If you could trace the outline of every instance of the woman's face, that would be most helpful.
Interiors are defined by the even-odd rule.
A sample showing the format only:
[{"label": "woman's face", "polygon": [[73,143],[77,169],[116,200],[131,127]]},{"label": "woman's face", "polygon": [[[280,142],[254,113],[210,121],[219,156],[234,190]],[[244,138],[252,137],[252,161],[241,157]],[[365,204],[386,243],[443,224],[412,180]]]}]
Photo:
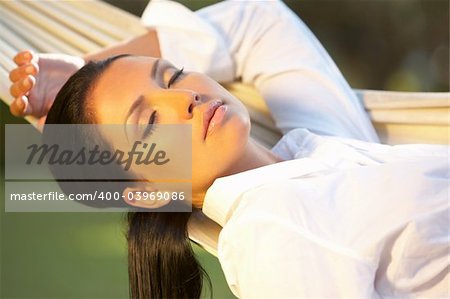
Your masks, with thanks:
[{"label": "woman's face", "polygon": [[[230,170],[241,155],[248,141],[250,123],[248,113],[242,103],[216,82],[204,74],[191,72],[180,73],[178,69],[166,60],[147,57],[130,56],[121,58],[113,62],[100,77],[91,94],[91,105],[97,122],[101,124],[112,124],[145,125],[149,123],[166,124],[190,124],[192,128],[192,169],[193,193],[203,193],[211,185],[215,178],[231,174]],[[152,143],[150,135],[145,142]]]}]

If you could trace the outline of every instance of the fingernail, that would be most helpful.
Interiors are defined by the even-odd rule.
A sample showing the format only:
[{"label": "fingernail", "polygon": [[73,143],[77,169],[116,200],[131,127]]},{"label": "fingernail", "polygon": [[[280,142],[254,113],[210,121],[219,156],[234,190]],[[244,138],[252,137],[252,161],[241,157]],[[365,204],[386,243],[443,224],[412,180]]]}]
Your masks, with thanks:
[{"label": "fingernail", "polygon": [[31,83],[30,84],[30,80],[31,79],[27,78],[23,81],[23,86],[27,88],[30,87]]},{"label": "fingernail", "polygon": [[28,74],[32,74],[34,71],[34,67],[31,65],[30,65],[25,68],[25,72]]}]

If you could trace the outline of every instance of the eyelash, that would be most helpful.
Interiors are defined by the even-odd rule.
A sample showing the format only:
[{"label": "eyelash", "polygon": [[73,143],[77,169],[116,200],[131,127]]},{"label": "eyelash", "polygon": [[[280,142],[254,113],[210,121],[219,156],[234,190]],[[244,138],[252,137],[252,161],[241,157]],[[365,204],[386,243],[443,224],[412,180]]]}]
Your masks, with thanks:
[{"label": "eyelash", "polygon": [[183,67],[175,73],[174,74],[169,80],[168,85],[167,83],[167,88],[171,88],[170,87],[183,73],[184,67]]},{"label": "eyelash", "polygon": [[[143,134],[143,139],[144,139],[148,138],[155,129],[155,124],[159,123],[158,122],[158,115],[156,111],[153,111],[149,118],[148,124]],[[182,68],[175,73],[174,74],[169,80],[167,87],[168,88],[183,74],[184,68],[183,66]]]},{"label": "eyelash", "polygon": [[148,125],[147,125],[143,134],[142,137],[144,139],[148,138],[155,129],[156,126],[154,125],[158,123],[158,115],[156,111],[153,111],[149,118]]}]

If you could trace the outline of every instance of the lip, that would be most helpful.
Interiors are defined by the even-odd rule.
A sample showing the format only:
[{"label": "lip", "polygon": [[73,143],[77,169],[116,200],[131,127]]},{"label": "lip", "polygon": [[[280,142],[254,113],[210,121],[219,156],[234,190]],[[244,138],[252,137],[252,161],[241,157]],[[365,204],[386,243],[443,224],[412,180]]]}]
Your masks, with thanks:
[{"label": "lip", "polygon": [[204,135],[204,139],[210,134],[213,128],[212,126],[210,129],[211,124],[211,120],[212,120],[216,112],[220,107],[224,105],[224,103],[220,100],[213,100],[208,106],[203,116]]}]

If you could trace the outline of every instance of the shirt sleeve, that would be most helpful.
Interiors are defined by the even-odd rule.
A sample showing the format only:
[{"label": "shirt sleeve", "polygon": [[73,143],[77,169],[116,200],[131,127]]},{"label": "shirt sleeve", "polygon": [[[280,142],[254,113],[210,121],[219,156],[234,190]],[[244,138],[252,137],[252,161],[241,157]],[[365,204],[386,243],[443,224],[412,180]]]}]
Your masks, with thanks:
[{"label": "shirt sleeve", "polygon": [[178,67],[183,67],[187,71],[192,71],[205,73],[217,81],[222,82],[232,82],[235,78],[233,64],[233,60],[226,40],[215,27],[206,20],[179,3],[173,1],[163,0],[151,0],[145,9],[141,18],[141,23],[146,26],[156,29],[158,37],[162,57],[168,60]]},{"label": "shirt sleeve", "polygon": [[363,108],[350,87],[324,48],[303,22],[286,6],[280,1],[225,1],[202,9],[194,13],[177,3],[161,0],[154,0],[148,5],[142,17],[142,22],[147,26],[154,27],[158,33],[162,56],[178,65],[183,65],[185,69],[204,72],[219,82],[231,81],[239,79],[256,87],[265,100],[279,129],[284,133],[296,128],[306,128],[318,134],[339,136],[377,142],[378,138]]}]

